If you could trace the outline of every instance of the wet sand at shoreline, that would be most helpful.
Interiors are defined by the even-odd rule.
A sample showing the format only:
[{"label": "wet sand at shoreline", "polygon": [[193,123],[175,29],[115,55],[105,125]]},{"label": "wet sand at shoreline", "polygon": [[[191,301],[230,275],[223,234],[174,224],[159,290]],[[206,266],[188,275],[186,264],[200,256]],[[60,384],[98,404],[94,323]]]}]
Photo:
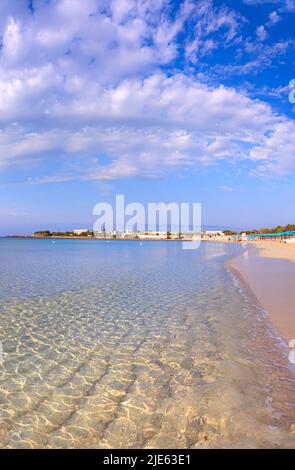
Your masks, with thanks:
[{"label": "wet sand at shoreline", "polygon": [[295,312],[294,308],[295,302],[295,246],[276,242],[257,242],[245,245],[245,250],[238,256],[230,261],[230,266],[239,273],[243,280],[251,290],[259,302],[269,314],[273,324],[277,329],[279,334],[284,340],[288,342],[295,337]]}]

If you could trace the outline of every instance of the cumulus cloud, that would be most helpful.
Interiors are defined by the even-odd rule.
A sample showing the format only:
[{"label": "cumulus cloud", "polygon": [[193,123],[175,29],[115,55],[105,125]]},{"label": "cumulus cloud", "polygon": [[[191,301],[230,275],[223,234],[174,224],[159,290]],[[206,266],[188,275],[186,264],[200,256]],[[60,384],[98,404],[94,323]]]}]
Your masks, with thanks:
[{"label": "cumulus cloud", "polygon": [[266,30],[264,26],[262,25],[261,25],[256,29],[256,33],[257,37],[260,41],[264,41],[267,37],[267,35],[268,35]]},{"label": "cumulus cloud", "polygon": [[[279,143],[268,138],[269,133],[275,134],[279,128],[285,129],[285,136],[292,132],[289,121],[274,115],[270,107],[262,102],[252,100],[234,90],[222,87],[210,88],[182,74],[170,78],[160,73],[141,80],[129,80],[119,84],[115,87],[102,90],[97,95],[97,90],[87,90],[77,98],[75,94],[66,107],[53,103],[45,130],[37,132],[28,132],[26,128],[7,125],[0,138],[0,148],[7,149],[10,156],[15,162],[27,159],[31,160],[35,155],[40,159],[50,157],[52,162],[55,158],[78,163],[73,174],[66,173],[53,178],[41,178],[29,182],[59,182],[78,178],[86,180],[99,179],[112,179],[139,175],[156,176],[167,169],[213,165],[225,159],[235,162],[250,159],[258,164],[265,161],[266,155],[276,166],[276,171],[292,169],[290,152],[294,151],[291,134],[288,154],[277,152],[269,155],[269,149]],[[274,165],[264,166],[266,171],[272,171]],[[107,156],[110,162],[103,162],[102,156]],[[56,127],[56,122],[68,124]],[[7,165],[10,160],[4,160]]]},{"label": "cumulus cloud", "polygon": [[267,25],[269,27],[271,27],[278,23],[281,19],[280,15],[278,15],[277,11],[274,11],[270,13],[268,18]]},{"label": "cumulus cloud", "polygon": [[293,138],[295,130],[295,122],[286,120],[285,121],[279,122],[271,132],[265,135],[261,145],[253,147],[250,153],[250,157],[254,160],[257,160],[259,163],[257,167],[254,171],[260,174],[278,173],[282,175],[287,174],[295,170],[295,159],[294,138]]},{"label": "cumulus cloud", "polygon": [[[208,0],[198,3],[187,0],[174,12],[168,0],[60,0],[56,2],[35,0],[33,9],[24,8],[24,2],[2,2],[0,9],[0,32],[3,42],[0,59],[0,169],[23,165],[40,165],[40,175],[26,180],[31,184],[59,183],[74,180],[107,180],[137,176],[156,177],[170,170],[216,165],[225,160],[233,162],[250,160],[259,173],[286,173],[293,170],[295,147],[292,140],[294,122],[273,113],[270,105],[253,100],[231,88],[220,86],[211,87],[201,83],[190,73],[176,71],[175,62],[180,52],[178,37],[186,27],[187,21],[193,22],[192,34],[186,42],[184,54],[189,63],[197,61],[200,56],[217,47],[216,33],[220,33],[225,47],[238,39],[239,24],[244,21],[239,15],[226,7],[217,8]],[[46,170],[48,163],[58,169],[52,175]],[[279,152],[277,145],[285,151]]]}]

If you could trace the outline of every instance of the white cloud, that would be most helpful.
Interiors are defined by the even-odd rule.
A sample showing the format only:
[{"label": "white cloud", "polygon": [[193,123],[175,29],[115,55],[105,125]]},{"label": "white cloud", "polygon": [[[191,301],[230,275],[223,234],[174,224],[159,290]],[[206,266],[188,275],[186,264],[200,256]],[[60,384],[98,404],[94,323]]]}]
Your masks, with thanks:
[{"label": "white cloud", "polygon": [[[249,98],[231,88],[206,86],[184,72],[161,71],[162,65],[171,64],[179,49],[177,38],[189,19],[195,22],[193,37],[186,44],[186,53],[190,60],[194,60],[218,46],[215,33],[220,33],[225,46],[237,40],[241,17],[227,7],[215,8],[210,0],[204,0],[196,6],[195,2],[186,0],[175,14],[169,13],[168,0],[84,0],[62,0],[50,3],[40,0],[35,2],[34,15],[12,2],[1,5],[0,32],[3,38],[3,47],[0,62],[0,168],[4,169],[13,165],[40,165],[40,176],[27,179],[31,183],[48,183],[69,181],[74,179],[91,180],[107,180],[139,175],[155,177],[171,169],[198,168],[229,160],[234,163],[243,160],[250,160],[260,173],[286,173],[293,170],[295,146],[292,142],[294,121],[275,115],[267,104]],[[278,43],[275,48],[265,47],[263,64],[288,47]],[[50,166],[57,168],[53,175],[46,168]],[[280,144],[285,151],[271,150]]]},{"label": "white cloud", "polygon": [[283,8],[284,9],[289,12],[295,12],[295,1],[293,0],[286,0],[284,5]]},{"label": "white cloud", "polygon": [[[100,95],[96,94],[97,90],[87,91],[69,101],[67,107],[53,104],[46,129],[38,132],[30,132],[24,127],[6,125],[0,136],[1,155],[5,155],[2,165],[38,157],[62,160],[67,166],[67,171],[56,177],[43,178],[29,182],[54,182],[75,179],[111,179],[137,175],[156,176],[167,170],[175,168],[191,168],[218,164],[222,160],[232,161],[251,160],[267,172],[293,170],[292,156],[295,151],[295,143],[292,144],[292,122],[274,115],[268,105],[258,101],[253,101],[232,89],[222,88],[209,88],[182,74],[170,78],[160,73],[143,80],[131,80],[123,82],[116,87],[100,90]],[[270,139],[269,134],[278,135],[288,138],[288,153],[276,151],[270,154],[271,147],[279,145],[277,139]],[[56,122],[63,124],[57,127]],[[265,165],[266,158],[269,164]]]},{"label": "white cloud", "polygon": [[279,22],[280,22],[281,18],[278,14],[277,11],[274,11],[269,14],[267,25],[268,27],[272,27],[273,26]]},{"label": "white cloud", "polygon": [[289,40],[281,40],[270,45],[266,45],[260,41],[252,41],[250,40],[245,42],[245,52],[250,55],[250,59],[243,63],[241,61],[237,64],[217,65],[213,67],[214,71],[221,76],[246,75],[256,75],[260,72],[272,66],[275,61],[283,60],[286,56],[295,46],[295,41],[291,39]]},{"label": "white cloud", "polygon": [[257,27],[256,31],[256,35],[257,37],[260,41],[264,41],[267,37],[268,35],[266,30],[264,26],[263,25],[259,25],[261,26]]},{"label": "white cloud", "polygon": [[259,164],[255,172],[262,175],[276,173],[283,175],[295,170],[295,147],[294,142],[295,122],[286,120],[277,124],[270,134],[265,135],[263,142],[259,146],[255,146],[250,153],[250,157],[254,160],[258,160]]},{"label": "white cloud", "polygon": [[[201,0],[197,5],[194,13],[195,21],[194,31],[192,40],[187,42],[186,51],[186,55],[194,64],[198,59],[198,58],[206,55],[214,49],[221,47],[228,47],[234,44],[241,25],[245,20],[241,15],[225,6],[217,7],[214,4],[212,0]],[[217,38],[216,33],[220,33]]]},{"label": "white cloud", "polygon": [[225,186],[221,186],[221,189],[225,192],[233,192],[234,190],[234,188],[233,187]]},{"label": "white cloud", "polygon": [[243,0],[243,4],[244,3],[248,5],[257,5],[270,4],[274,4],[278,6],[279,7],[279,11],[286,12],[294,12],[295,10],[295,1],[293,0]]}]

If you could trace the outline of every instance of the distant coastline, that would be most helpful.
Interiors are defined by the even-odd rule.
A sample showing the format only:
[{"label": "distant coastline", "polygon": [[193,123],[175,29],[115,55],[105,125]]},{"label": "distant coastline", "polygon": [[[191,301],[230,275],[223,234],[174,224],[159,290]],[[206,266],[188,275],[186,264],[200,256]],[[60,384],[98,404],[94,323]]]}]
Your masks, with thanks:
[{"label": "distant coastline", "polygon": [[[119,237],[115,238],[106,236],[107,237],[89,236],[32,236],[27,236],[23,235],[23,236],[14,235],[12,236],[4,236],[0,237],[0,238],[5,239],[29,239],[36,240],[40,239],[49,240],[57,239],[72,240],[106,240],[111,241],[109,240],[116,241],[193,241],[195,238],[165,238],[155,237],[143,238],[145,237],[140,238],[130,237],[131,238],[124,237],[126,238]],[[209,239],[213,242],[215,240]]]},{"label": "distant coastline", "polygon": [[107,232],[108,231],[96,232],[85,229],[77,229],[72,231],[60,232],[52,232],[48,230],[35,231],[33,235],[17,235],[5,237],[6,238],[38,239],[71,239],[94,240],[135,240],[139,241],[142,240],[146,241],[150,240],[157,241],[198,241],[201,239],[206,238],[214,240],[219,239],[224,241],[228,241],[228,237],[221,231],[206,231],[201,233],[191,232],[182,233],[184,232],[160,231],[159,230],[142,232],[138,231],[125,231],[121,232],[117,231]]},{"label": "distant coastline", "polygon": [[62,231],[40,230],[36,231],[31,235],[11,235],[0,237],[1,238],[44,239],[86,239],[91,240],[95,239],[106,240],[154,240],[161,241],[165,240],[190,241],[198,240],[207,241],[234,242],[280,241],[283,242],[295,242],[295,224],[289,224],[285,226],[278,226],[274,228],[262,228],[259,230],[245,230],[238,232],[227,229],[217,230],[208,230],[204,229],[198,232],[189,231],[185,232],[168,229],[166,231],[156,230],[150,230],[144,231],[136,230],[116,231],[118,230],[107,231],[103,228],[98,232],[85,228],[68,231]]}]

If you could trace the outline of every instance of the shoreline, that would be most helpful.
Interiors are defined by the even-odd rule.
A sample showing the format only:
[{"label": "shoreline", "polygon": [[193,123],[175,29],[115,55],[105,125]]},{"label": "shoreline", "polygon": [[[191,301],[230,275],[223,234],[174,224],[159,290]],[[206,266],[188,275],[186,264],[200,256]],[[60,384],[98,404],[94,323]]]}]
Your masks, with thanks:
[{"label": "shoreline", "polygon": [[275,328],[282,339],[288,343],[291,339],[295,338],[295,314],[294,310],[295,300],[295,246],[291,246],[276,242],[257,242],[253,243],[247,243],[244,251],[237,256],[230,259],[227,263],[228,268],[234,273],[246,288],[257,305],[265,310],[269,316],[269,320]]},{"label": "shoreline", "polygon": [[207,242],[230,243],[238,243],[231,240],[216,240],[211,238],[199,240],[195,238],[163,238],[155,237],[143,238],[145,237],[138,238],[132,237],[134,238],[119,238],[110,237],[78,236],[27,236],[0,236],[0,239],[28,239],[37,240],[41,239],[48,240],[56,239],[77,240],[96,240],[119,241],[138,241],[136,242],[145,241],[157,241],[161,242],[165,241],[172,242],[192,242],[196,241]]}]

